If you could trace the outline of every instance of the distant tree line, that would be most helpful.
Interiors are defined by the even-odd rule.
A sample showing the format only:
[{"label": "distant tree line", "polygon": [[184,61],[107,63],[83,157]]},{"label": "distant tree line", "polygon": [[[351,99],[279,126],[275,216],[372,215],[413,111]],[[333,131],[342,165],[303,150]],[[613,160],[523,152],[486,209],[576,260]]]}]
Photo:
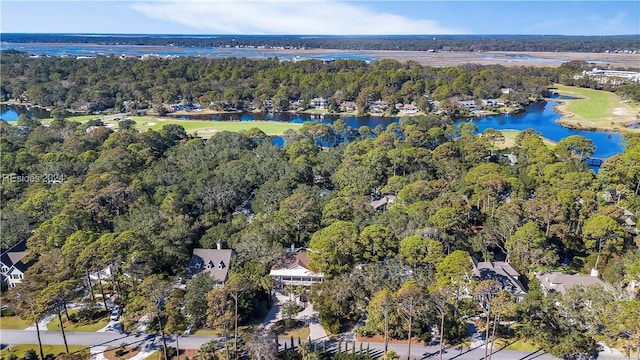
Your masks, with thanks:
[{"label": "distant tree line", "polygon": [[92,112],[112,109],[117,112],[146,108],[161,108],[163,104],[183,102],[197,102],[206,107],[222,110],[262,109],[266,100],[271,100],[275,111],[287,111],[291,101],[309,102],[311,98],[322,97],[330,100],[333,107],[345,100],[356,102],[363,113],[371,101],[383,100],[392,105],[398,103],[413,103],[424,111],[429,111],[429,100],[440,100],[445,108],[450,107],[452,98],[467,99],[496,98],[502,96],[501,88],[514,89],[508,96],[511,101],[522,103],[545,95],[548,85],[558,81],[563,69],[531,67],[514,67],[469,65],[443,68],[424,66],[412,61],[402,63],[395,60],[382,60],[369,63],[357,60],[340,60],[327,64],[319,60],[310,60],[298,62],[281,62],[276,59],[252,60],[243,58],[210,59],[200,58],[154,59],[142,60],[133,58],[101,57],[90,59],[47,57],[32,58],[21,52],[5,51],[0,59],[3,75],[0,81],[0,97],[4,100],[13,99],[47,107],[58,106],[73,110],[82,110]]},{"label": "distant tree line", "polygon": [[590,36],[530,35],[445,35],[381,36],[329,36],[309,37],[289,35],[285,36],[237,35],[195,36],[161,36],[147,35],[125,36],[111,35],[97,36],[46,34],[24,34],[11,33],[2,35],[4,41],[11,43],[29,43],[33,42],[56,43],[91,43],[107,45],[170,45],[190,47],[255,47],[260,46],[294,48],[308,48],[359,50],[450,51],[540,51],[563,52],[600,52],[622,50],[640,50],[640,39],[634,35]]}]

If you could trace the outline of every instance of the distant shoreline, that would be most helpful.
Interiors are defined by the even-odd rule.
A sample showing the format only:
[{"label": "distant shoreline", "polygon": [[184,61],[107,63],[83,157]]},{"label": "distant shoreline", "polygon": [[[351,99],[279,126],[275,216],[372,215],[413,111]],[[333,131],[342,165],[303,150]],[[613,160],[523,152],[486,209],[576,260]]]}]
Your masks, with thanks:
[{"label": "distant shoreline", "polygon": [[[23,51],[36,55],[62,56],[53,54],[58,53],[67,48],[74,48],[75,56],[71,50],[66,56],[84,57],[101,56],[123,56],[135,57],[156,55],[162,57],[207,57],[211,58],[242,57],[261,59],[278,57],[284,60],[324,60],[340,59],[369,60],[394,59],[402,62],[415,61],[422,65],[438,67],[451,67],[470,63],[484,65],[500,65],[510,67],[526,66],[543,67],[559,67],[565,62],[576,60],[594,63],[594,67],[601,66],[632,69],[640,68],[640,54],[626,53],[559,52],[503,51],[418,51],[392,50],[360,50],[326,49],[315,48],[311,49],[250,48],[242,47],[212,47],[206,48],[159,45],[108,45],[92,43],[9,43],[3,42],[2,48]],[[321,56],[326,55],[326,59]]]}]

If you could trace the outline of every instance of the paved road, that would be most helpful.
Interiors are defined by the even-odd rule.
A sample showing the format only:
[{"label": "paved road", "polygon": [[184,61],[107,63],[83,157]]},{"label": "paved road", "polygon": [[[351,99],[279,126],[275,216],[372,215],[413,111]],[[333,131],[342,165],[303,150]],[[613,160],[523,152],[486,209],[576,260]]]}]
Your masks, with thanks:
[{"label": "paved road", "polygon": [[[135,335],[120,334],[111,332],[66,332],[67,341],[69,345],[96,346],[104,346],[113,345],[117,346],[124,342],[131,344],[138,343],[144,341],[161,341],[160,335],[149,335],[145,334]],[[35,330],[0,330],[0,343],[3,347],[8,345],[27,344],[37,344],[37,335]],[[187,349],[197,349],[213,338],[209,336],[192,336],[182,337],[179,340],[180,348]],[[40,331],[41,335],[42,343],[48,345],[58,345],[63,344],[63,339],[60,331]],[[167,342],[173,342],[173,338],[167,336]]]}]

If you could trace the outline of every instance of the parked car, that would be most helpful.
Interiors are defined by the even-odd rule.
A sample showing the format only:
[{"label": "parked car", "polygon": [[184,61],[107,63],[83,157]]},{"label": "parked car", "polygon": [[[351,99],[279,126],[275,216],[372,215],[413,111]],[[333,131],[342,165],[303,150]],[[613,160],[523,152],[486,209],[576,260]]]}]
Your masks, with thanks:
[{"label": "parked car", "polygon": [[121,310],[119,307],[115,307],[112,311],[110,316],[110,320],[113,321],[118,321],[119,318],[121,314]]}]

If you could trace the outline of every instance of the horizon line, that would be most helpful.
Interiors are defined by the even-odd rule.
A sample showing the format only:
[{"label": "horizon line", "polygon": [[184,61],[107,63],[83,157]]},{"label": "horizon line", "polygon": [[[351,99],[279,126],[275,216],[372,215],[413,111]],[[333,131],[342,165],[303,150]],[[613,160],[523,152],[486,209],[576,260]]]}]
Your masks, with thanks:
[{"label": "horizon line", "polygon": [[245,36],[272,37],[276,36],[281,37],[293,36],[316,37],[390,37],[405,36],[409,37],[420,36],[445,36],[449,37],[458,36],[521,36],[544,37],[558,36],[561,37],[618,37],[639,36],[640,33],[634,34],[598,35],[583,35],[551,34],[520,34],[516,33],[510,34],[475,34],[471,33],[465,34],[405,34],[306,34],[302,33],[298,34],[218,34],[178,33],[103,33],[81,32],[6,32],[0,31],[0,36],[5,35],[40,35],[95,36],[129,36],[133,35],[138,36],[186,36],[209,37],[232,37],[236,36],[241,37]]}]

